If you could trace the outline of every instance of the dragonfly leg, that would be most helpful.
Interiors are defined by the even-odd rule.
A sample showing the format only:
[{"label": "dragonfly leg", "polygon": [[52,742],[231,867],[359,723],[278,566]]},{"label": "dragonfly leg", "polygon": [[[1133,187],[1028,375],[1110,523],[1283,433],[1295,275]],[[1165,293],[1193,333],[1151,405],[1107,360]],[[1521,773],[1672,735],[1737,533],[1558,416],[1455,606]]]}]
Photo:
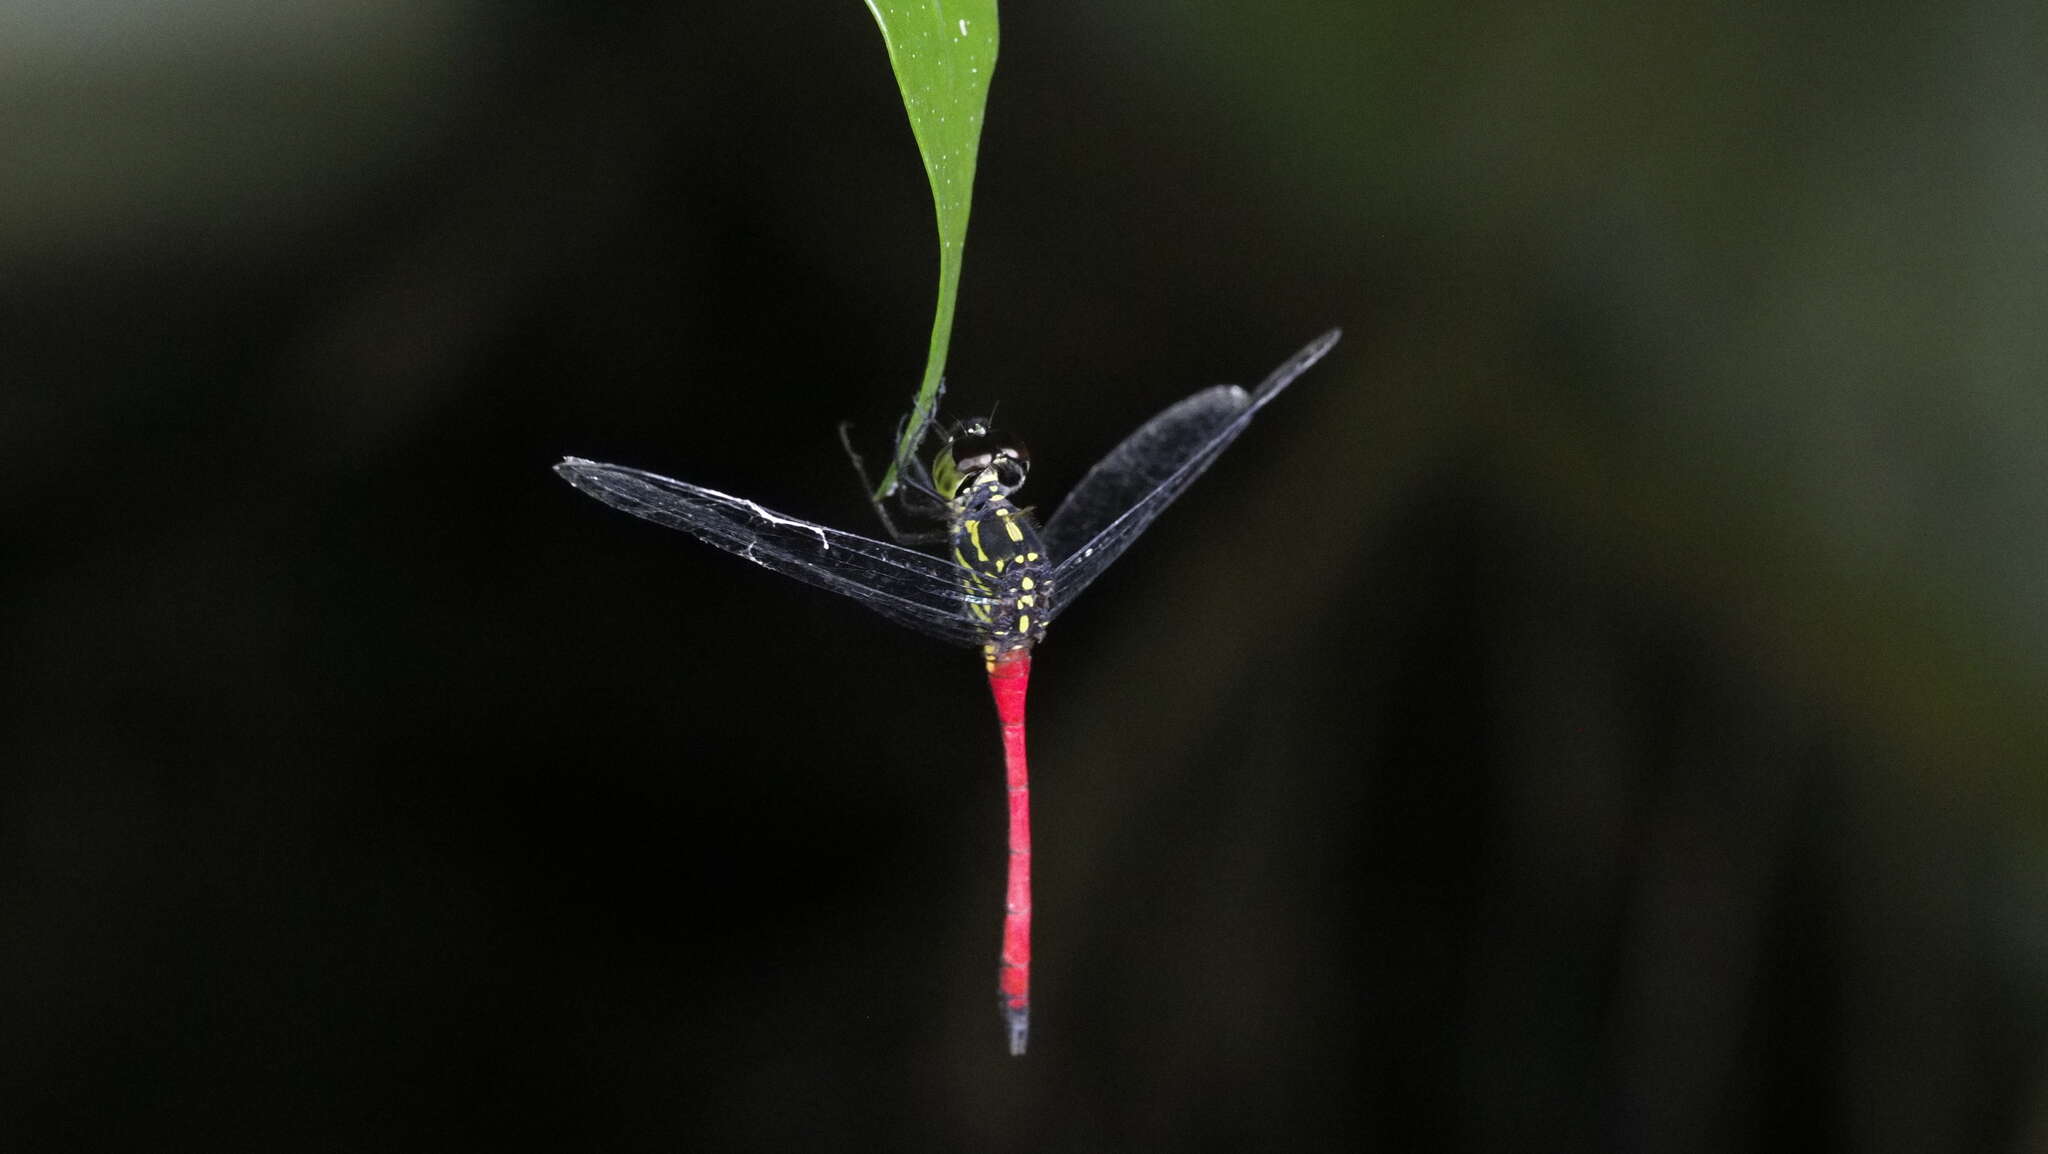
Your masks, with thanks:
[{"label": "dragonfly leg", "polygon": [[[908,531],[900,529],[889,514],[884,498],[877,494],[877,489],[866,471],[863,458],[853,447],[850,437],[850,422],[842,421],[838,427],[841,442],[859,478],[870,503],[889,537],[898,544],[931,544],[949,540],[949,534],[943,529]],[[912,459],[909,464],[898,466],[899,482],[906,484],[908,490],[899,497],[907,511],[921,517],[941,519],[946,515],[946,506],[936,498],[923,466]],[[909,495],[925,498],[927,507],[914,506],[908,499]]]}]

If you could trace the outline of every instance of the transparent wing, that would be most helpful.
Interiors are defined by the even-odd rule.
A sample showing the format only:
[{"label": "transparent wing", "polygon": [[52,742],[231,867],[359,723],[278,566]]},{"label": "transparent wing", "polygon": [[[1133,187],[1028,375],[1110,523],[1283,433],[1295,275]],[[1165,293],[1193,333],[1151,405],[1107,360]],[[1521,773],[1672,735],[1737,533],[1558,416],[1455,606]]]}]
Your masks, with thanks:
[{"label": "transparent wing", "polygon": [[1247,427],[1255,413],[1336,345],[1342,331],[1334,329],[1315,339],[1277,368],[1251,393],[1230,385],[1212,387],[1178,402],[1144,424],[1095,465],[1047,522],[1042,533],[1050,554],[1058,560],[1052,576],[1061,607],[1069,604],[1153,522]]},{"label": "transparent wing", "polygon": [[1067,496],[1042,528],[1042,537],[1052,557],[1063,559],[1079,554],[1092,538],[1172,477],[1177,470],[1213,440],[1216,433],[1246,409],[1252,398],[1236,385],[1219,385],[1189,396],[1155,415],[1091,468]]},{"label": "transparent wing", "polygon": [[965,592],[958,566],[923,553],[775,513],[751,501],[637,469],[567,457],[554,470],[579,491],[621,511],[684,532],[770,570],[848,597],[902,625],[947,641],[979,646],[985,634],[967,606],[992,602]]}]

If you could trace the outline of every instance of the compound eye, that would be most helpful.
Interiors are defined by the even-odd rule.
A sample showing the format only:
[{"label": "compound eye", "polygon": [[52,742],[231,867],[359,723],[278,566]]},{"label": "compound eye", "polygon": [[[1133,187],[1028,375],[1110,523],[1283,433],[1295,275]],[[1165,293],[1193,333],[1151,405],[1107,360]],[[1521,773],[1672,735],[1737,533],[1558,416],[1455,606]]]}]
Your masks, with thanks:
[{"label": "compound eye", "polygon": [[992,463],[995,470],[998,482],[1005,490],[1014,490],[1024,483],[1028,470],[1028,462],[1017,450],[1005,449],[996,455]]},{"label": "compound eye", "polygon": [[951,428],[947,441],[946,452],[965,469],[970,468],[970,463],[986,461],[996,450],[991,442],[988,424],[984,418],[969,418],[959,422]]}]

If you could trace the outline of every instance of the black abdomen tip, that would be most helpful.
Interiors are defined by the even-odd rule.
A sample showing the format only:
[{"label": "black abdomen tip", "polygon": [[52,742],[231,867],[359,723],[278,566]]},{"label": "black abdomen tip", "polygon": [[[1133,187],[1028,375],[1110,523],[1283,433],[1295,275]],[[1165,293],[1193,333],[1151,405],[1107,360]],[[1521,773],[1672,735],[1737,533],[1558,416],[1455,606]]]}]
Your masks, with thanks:
[{"label": "black abdomen tip", "polygon": [[1029,1029],[1029,1007],[1005,1007],[1004,1014],[1009,1034],[1009,1051],[1012,1056],[1022,1056],[1026,1053]]}]

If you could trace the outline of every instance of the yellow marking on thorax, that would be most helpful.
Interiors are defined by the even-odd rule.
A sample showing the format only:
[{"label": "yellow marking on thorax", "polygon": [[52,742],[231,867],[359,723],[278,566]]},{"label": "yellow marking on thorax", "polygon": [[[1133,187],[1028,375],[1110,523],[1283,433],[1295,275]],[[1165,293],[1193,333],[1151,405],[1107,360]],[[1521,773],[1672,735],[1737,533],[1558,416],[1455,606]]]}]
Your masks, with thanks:
[{"label": "yellow marking on thorax", "polygon": [[1018,631],[1021,633],[1028,633],[1031,626],[1031,620],[1028,614],[1018,616]]},{"label": "yellow marking on thorax", "polygon": [[980,528],[979,519],[972,519],[965,522],[965,527],[971,542],[976,550],[977,558],[982,561],[989,561],[980,538]]},{"label": "yellow marking on thorax", "polygon": [[1021,526],[1014,520],[1004,519],[1003,524],[1009,538],[1014,542],[1022,542],[1024,538]]},{"label": "yellow marking on thorax", "polygon": [[1026,576],[1021,579],[1021,589],[1030,590],[1036,587],[1032,577]]},{"label": "yellow marking on thorax", "polygon": [[987,583],[980,577],[978,570],[974,569],[964,556],[956,545],[953,551],[953,556],[956,563],[962,570],[962,582],[971,588],[981,591],[986,591],[988,587]]}]

